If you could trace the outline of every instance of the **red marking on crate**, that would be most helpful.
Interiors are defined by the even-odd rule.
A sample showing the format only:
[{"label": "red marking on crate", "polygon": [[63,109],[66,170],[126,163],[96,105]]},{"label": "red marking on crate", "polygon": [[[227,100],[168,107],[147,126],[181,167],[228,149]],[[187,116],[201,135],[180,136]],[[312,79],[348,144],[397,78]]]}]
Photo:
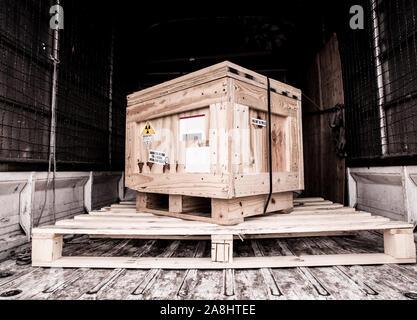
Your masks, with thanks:
[{"label": "red marking on crate", "polygon": [[201,117],[205,117],[207,115],[194,115],[196,116],[181,117],[180,120],[186,119],[197,118]]}]

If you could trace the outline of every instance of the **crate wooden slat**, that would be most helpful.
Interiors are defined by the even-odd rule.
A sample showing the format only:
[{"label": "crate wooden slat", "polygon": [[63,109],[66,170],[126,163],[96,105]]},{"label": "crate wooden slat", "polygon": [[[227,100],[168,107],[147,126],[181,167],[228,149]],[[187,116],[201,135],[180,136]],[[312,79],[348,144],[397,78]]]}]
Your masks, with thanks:
[{"label": "crate wooden slat", "polygon": [[[309,266],[354,265],[397,263],[416,263],[416,250],[413,234],[413,225],[404,222],[394,221],[365,212],[346,210],[351,208],[325,209],[333,205],[323,200],[322,210],[300,205],[306,210],[285,215],[275,214],[250,218],[242,224],[234,226],[220,226],[204,222],[183,220],[135,211],[135,203],[110,206],[107,211],[98,211],[85,215],[78,216],[71,220],[58,221],[55,225],[33,229],[32,262],[34,266],[51,267],[126,268],[146,269],[150,268],[183,269],[271,268]],[[233,258],[233,239],[244,239],[349,235],[360,230],[379,230],[383,232],[385,252],[372,254],[352,254],[295,256],[282,256]],[[62,237],[67,234],[86,234],[94,237],[111,238],[164,239],[200,240],[212,239],[212,258],[154,258],[110,257],[62,257]]]},{"label": "crate wooden slat", "polygon": [[[171,216],[226,225],[232,225],[240,223],[250,216],[263,214],[269,192],[268,137],[268,127],[252,124],[252,118],[267,121],[267,77],[227,61],[133,94],[128,97],[126,151],[126,186],[138,192],[137,206],[139,210]],[[272,145],[273,196],[266,212],[285,211],[292,208],[292,191],[304,189],[301,116],[301,91],[290,86],[271,79],[271,119]],[[204,119],[201,125],[201,136],[196,140],[184,141],[180,135],[182,120],[194,117]],[[210,161],[205,169],[198,168],[196,172],[188,168],[192,156],[186,154],[193,151]],[[150,151],[162,152],[168,159],[166,164],[150,162]],[[141,133],[150,124],[154,132],[149,146],[142,140]],[[208,215],[203,217],[190,214],[190,209],[198,205],[208,208]]]},{"label": "crate wooden slat", "polygon": [[[267,85],[267,81],[266,77],[247,69],[241,67],[228,61],[226,61],[207,68],[172,80],[150,88],[141,91],[128,96],[128,106],[134,105],[170,94],[188,89],[200,85],[212,82],[217,80],[222,79],[226,76],[236,80],[251,84],[262,89],[266,89]],[[288,96],[297,97],[295,98],[301,99],[300,91],[286,84],[271,79],[272,88],[279,93],[284,93]]]}]

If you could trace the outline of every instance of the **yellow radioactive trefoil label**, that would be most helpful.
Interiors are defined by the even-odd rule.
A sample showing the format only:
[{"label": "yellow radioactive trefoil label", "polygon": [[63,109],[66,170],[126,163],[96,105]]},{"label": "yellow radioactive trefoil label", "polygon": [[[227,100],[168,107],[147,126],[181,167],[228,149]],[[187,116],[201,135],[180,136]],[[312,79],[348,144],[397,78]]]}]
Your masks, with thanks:
[{"label": "yellow radioactive trefoil label", "polygon": [[146,135],[155,135],[155,131],[154,130],[149,122],[147,122],[145,127],[142,132],[141,135],[145,136]]}]

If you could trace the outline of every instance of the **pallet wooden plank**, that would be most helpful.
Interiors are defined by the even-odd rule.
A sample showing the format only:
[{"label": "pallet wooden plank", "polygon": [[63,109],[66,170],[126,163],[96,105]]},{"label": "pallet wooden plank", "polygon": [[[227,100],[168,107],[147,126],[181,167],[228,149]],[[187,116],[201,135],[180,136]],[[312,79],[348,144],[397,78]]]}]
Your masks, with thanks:
[{"label": "pallet wooden plank", "polygon": [[323,210],[332,210],[342,208],[344,208],[345,207],[341,204],[334,204],[328,205],[330,204],[323,204],[325,205],[300,206],[302,207],[296,206],[294,207],[294,211],[299,211],[316,210],[318,209]]},{"label": "pallet wooden plank", "polygon": [[390,255],[396,258],[416,258],[416,247],[413,234],[413,229],[408,229],[402,230],[393,229],[389,230],[384,230],[384,249],[385,253]]},{"label": "pallet wooden plank", "polygon": [[[343,205],[331,202],[319,201],[311,201],[305,204],[296,200],[295,198],[294,203],[297,208],[303,208],[307,210],[311,210],[317,207],[331,209],[339,208],[354,209],[352,208],[347,207],[343,207]],[[115,210],[135,210],[135,204],[130,204],[128,205],[113,205],[110,207],[105,208],[112,211]],[[94,211],[92,212],[96,212],[98,211]]]},{"label": "pallet wooden plank", "polygon": [[[90,212],[89,215],[100,216],[112,215],[123,216],[152,216],[153,214],[142,212],[144,211],[138,211],[134,208],[130,209],[112,209],[109,211],[102,211]],[[338,208],[330,210],[326,209],[308,209],[290,212],[292,216],[296,215],[313,214],[319,214],[342,213],[346,212],[350,213],[357,212],[354,208],[346,207],[341,207],[343,208]],[[259,217],[264,217],[263,215]]]},{"label": "pallet wooden plank", "polygon": [[[131,226],[140,227],[150,226],[154,228],[162,227],[163,228],[171,227],[175,228],[184,227],[200,227],[204,228],[213,225],[202,222],[194,223],[186,220],[176,219],[167,220],[139,219],[132,218],[124,219],[108,219],[104,218],[98,219],[90,219],[85,219],[63,220],[56,223],[57,226],[65,225],[94,226],[98,228],[109,226],[118,226],[122,227],[126,225],[127,227]],[[290,217],[286,218],[287,217],[268,219],[264,220],[260,219],[253,220],[245,222],[245,228],[249,229],[254,227],[265,226],[269,223],[273,223],[280,226],[302,226],[304,225],[311,226],[315,225],[328,224],[330,219],[332,220],[332,224],[348,224],[373,222],[378,223],[391,221],[387,218],[367,215],[349,216],[323,216],[313,217],[309,220]]]},{"label": "pallet wooden plank", "polygon": [[269,223],[266,225],[254,226],[250,228],[246,228],[241,225],[235,226],[220,227],[209,224],[203,228],[178,227],[166,228],[155,228],[150,225],[144,225],[140,227],[132,226],[124,228],[115,227],[103,228],[81,228],[69,226],[59,226],[43,227],[33,230],[34,234],[38,233],[45,234],[70,234],[113,235],[171,235],[197,235],[228,234],[239,235],[285,233],[291,233],[295,234],[302,233],[320,232],[343,231],[378,230],[410,228],[410,224],[399,222],[388,221],[378,222],[367,222],[344,224],[337,224],[330,221],[326,224],[314,225],[284,225],[282,226],[278,225],[274,226]]},{"label": "pallet wooden plank", "polygon": [[292,215],[296,215],[298,214],[302,215],[307,214],[322,214],[320,213],[328,214],[329,212],[334,213],[351,212],[349,213],[358,212],[354,208],[344,207],[340,208],[332,209],[331,210],[325,209],[313,209],[313,210],[305,208],[305,210],[300,210],[291,212]]},{"label": "pallet wooden plank", "polygon": [[[296,233],[298,234],[290,233],[285,233],[250,235],[234,235],[234,240],[242,240],[242,238],[246,240],[255,239],[268,239],[283,238],[306,237],[319,237],[352,236],[356,234],[356,232],[348,231],[327,231],[325,232],[318,232]],[[127,235],[122,234],[118,235],[91,235],[90,238],[96,238],[127,239],[147,239],[170,240],[210,240],[212,236],[208,235],[153,235]]]},{"label": "pallet wooden plank", "polygon": [[53,261],[61,257],[62,255],[63,236],[54,234],[45,234],[40,233],[36,234],[33,234],[32,243],[32,261]]},{"label": "pallet wooden plank", "polygon": [[[316,214],[294,215],[284,215],[264,216],[256,218],[246,221],[263,221],[276,222],[278,223],[282,221],[296,221],[306,223],[311,219],[312,221],[320,219],[337,219],[348,218],[371,217],[370,213],[363,212],[361,213],[344,213],[336,214],[326,213]],[[89,215],[81,215],[74,217],[74,221],[96,221],[100,222],[105,221],[124,222],[141,222],[139,221],[172,223],[178,219],[165,219],[160,216],[128,216],[106,215],[97,215],[93,216]]]},{"label": "pallet wooden plank", "polygon": [[[302,267],[325,266],[348,265],[368,265],[379,264],[402,263],[415,263],[415,259],[398,259],[386,254],[377,253],[375,254],[351,254],[321,255],[262,257],[250,258],[252,257],[235,257],[232,263],[224,263],[212,262],[210,258],[158,258],[98,257],[63,257],[52,262],[45,263],[38,266],[44,266],[62,268],[71,268],[75,267],[92,268],[101,268],[150,269],[244,269],[275,268]],[[36,261],[33,266],[37,266]]]},{"label": "pallet wooden plank", "polygon": [[212,244],[211,253],[212,261],[215,262],[229,263],[233,262],[233,235],[212,235],[211,239]]},{"label": "pallet wooden plank", "polygon": [[294,203],[303,203],[314,202],[325,201],[325,199],[320,197],[311,197],[309,198],[298,198],[294,199]]},{"label": "pallet wooden plank", "polygon": [[[328,206],[336,203],[332,203],[334,202],[324,200],[323,198],[304,198],[300,199],[294,199],[294,204],[299,208],[303,207],[304,208],[308,209],[307,207],[315,206],[324,207],[330,207]],[[122,202],[119,204],[115,204],[108,207],[106,207],[112,210],[117,209],[127,210],[131,209],[134,210],[135,208],[135,203],[133,202]],[[331,208],[338,207],[342,205],[340,204],[336,204],[336,206],[331,206]],[[95,212],[97,211],[92,211]]]},{"label": "pallet wooden plank", "polygon": [[135,204],[131,204],[127,205],[123,204],[114,204],[109,207],[113,210],[114,209],[135,209]]},{"label": "pallet wooden plank", "polygon": [[[168,221],[164,220],[148,220],[129,218],[132,220],[126,219],[107,219],[79,220],[64,220],[56,223],[57,226],[92,227],[98,228],[117,227],[140,227],[150,226],[153,228],[167,228],[171,227],[175,228],[186,227],[200,227],[204,228],[207,225],[203,223],[193,224],[184,220],[172,220]],[[373,222],[377,223],[390,221],[389,219],[380,217],[364,216],[348,216],[318,217],[314,217],[308,220],[304,219],[295,219],[291,217],[287,219],[283,218],[275,218],[272,220],[256,220],[248,221],[246,225],[247,228],[257,227],[265,225],[268,222],[273,222],[282,226],[297,226],[302,227],[303,225],[310,226],[328,224],[328,220],[332,218],[332,224],[341,224],[364,223]]]},{"label": "pallet wooden plank", "polygon": [[302,205],[306,207],[315,206],[325,206],[329,205],[338,204],[331,201],[319,201],[317,202],[311,202],[305,203]]}]

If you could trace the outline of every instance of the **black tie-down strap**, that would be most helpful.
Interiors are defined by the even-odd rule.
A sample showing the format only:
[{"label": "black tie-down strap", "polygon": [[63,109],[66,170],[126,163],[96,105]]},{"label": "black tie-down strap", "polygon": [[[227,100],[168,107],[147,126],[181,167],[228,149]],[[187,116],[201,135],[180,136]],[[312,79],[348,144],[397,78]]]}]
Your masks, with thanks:
[{"label": "black tie-down strap", "polygon": [[271,111],[271,93],[270,80],[268,76],[267,81],[267,93],[268,115],[268,121],[267,125],[268,129],[268,140],[269,162],[269,180],[270,188],[269,193],[264,209],[264,214],[265,214],[269,205],[273,191],[273,182],[272,161],[272,132]]}]

